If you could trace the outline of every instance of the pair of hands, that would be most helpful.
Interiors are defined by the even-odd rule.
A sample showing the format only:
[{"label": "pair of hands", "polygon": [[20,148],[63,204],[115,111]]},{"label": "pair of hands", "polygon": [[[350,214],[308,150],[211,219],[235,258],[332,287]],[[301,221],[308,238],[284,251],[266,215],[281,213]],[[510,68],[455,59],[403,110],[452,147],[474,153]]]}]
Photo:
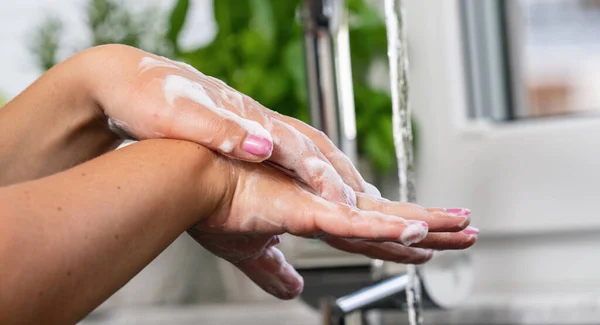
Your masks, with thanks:
[{"label": "pair of hands", "polygon": [[[364,180],[345,155],[338,150],[324,134],[297,120],[275,113],[216,79],[204,75],[188,65],[152,55],[133,48],[112,45],[93,49],[91,53],[100,65],[96,68],[112,72],[110,78],[98,78],[91,89],[98,106],[109,119],[109,126],[117,133],[140,140],[165,137],[193,141],[232,159],[217,156],[214,167],[220,169],[220,175],[232,175],[223,181],[227,186],[221,204],[212,214],[189,229],[189,233],[205,248],[234,264],[266,291],[280,298],[288,299],[297,296],[302,288],[302,279],[286,261],[280,251],[274,247],[283,233],[322,240],[335,248],[380,259],[406,263],[423,263],[432,257],[433,249],[463,249],[474,244],[478,231],[467,227],[470,221],[468,209],[427,209],[411,204],[391,202],[381,198],[379,192]],[[253,162],[265,162],[275,168]]]}]

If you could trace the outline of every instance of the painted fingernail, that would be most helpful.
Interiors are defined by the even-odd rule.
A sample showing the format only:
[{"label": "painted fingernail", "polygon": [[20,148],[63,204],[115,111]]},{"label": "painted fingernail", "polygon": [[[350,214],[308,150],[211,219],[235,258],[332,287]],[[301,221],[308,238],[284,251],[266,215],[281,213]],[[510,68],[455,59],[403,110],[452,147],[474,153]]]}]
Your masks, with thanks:
[{"label": "painted fingernail", "polygon": [[274,235],[270,240],[267,245],[268,247],[275,246],[279,244],[280,244],[281,240],[279,235]]},{"label": "painted fingernail", "polygon": [[400,241],[403,245],[408,246],[415,243],[419,242],[424,239],[427,235],[428,231],[428,223],[421,221],[416,221],[412,220],[407,222],[408,226],[406,228],[403,232],[400,238]]},{"label": "painted fingernail", "polygon": [[447,208],[449,209],[445,209],[446,213],[453,216],[465,217],[470,215],[471,214],[471,210],[466,208]]},{"label": "painted fingernail", "polygon": [[474,227],[469,226],[463,230],[463,234],[464,233],[468,235],[476,235],[480,233],[479,229]]},{"label": "painted fingernail", "polygon": [[260,137],[253,135],[248,135],[244,141],[242,146],[245,151],[253,155],[259,156],[263,156],[271,152],[273,145],[272,141],[266,138]]},{"label": "painted fingernail", "polygon": [[421,254],[426,255],[432,254],[434,251],[433,249],[427,248],[421,248],[415,247],[410,249]]},{"label": "painted fingernail", "polygon": [[412,255],[409,259],[404,261],[405,263],[412,264],[421,264],[429,260],[433,257],[434,251],[433,249],[419,248],[411,248],[411,251],[415,254],[410,254]]}]

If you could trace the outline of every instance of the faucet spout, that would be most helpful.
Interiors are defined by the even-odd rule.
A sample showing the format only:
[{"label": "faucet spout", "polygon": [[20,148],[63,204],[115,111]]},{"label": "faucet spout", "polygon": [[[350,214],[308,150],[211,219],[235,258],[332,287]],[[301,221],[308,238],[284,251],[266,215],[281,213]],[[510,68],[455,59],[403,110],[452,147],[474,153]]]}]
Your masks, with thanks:
[{"label": "faucet spout", "polygon": [[304,0],[302,7],[302,23],[304,30],[304,46],[308,83],[311,124],[322,131],[350,158],[353,163],[357,164],[355,112],[347,18],[346,0]]},{"label": "faucet spout", "polygon": [[[458,251],[444,251],[438,253],[438,257],[422,267],[420,271],[422,280],[420,284],[423,294],[423,308],[428,309],[449,309],[457,306],[463,302],[469,294],[473,283],[472,262],[469,254]],[[372,284],[356,291],[342,296],[338,298],[325,300],[320,307],[323,313],[328,318],[326,324],[337,325],[342,323],[346,316],[356,312],[364,312],[370,310],[397,310],[406,311],[408,306],[405,292],[410,280],[408,274],[400,274]]]}]

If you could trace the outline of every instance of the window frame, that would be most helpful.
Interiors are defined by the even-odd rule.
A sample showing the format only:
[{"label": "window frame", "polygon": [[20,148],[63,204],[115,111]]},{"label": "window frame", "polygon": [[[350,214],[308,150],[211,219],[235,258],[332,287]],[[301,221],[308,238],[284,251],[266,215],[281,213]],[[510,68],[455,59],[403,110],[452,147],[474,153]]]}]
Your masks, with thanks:
[{"label": "window frame", "polygon": [[596,152],[592,149],[600,147],[600,119],[557,117],[510,121],[510,123],[496,123],[492,118],[474,118],[469,113],[470,91],[468,70],[465,60],[465,39],[460,0],[443,1],[406,1],[408,34],[411,57],[411,101],[420,132],[420,141],[417,159],[418,170],[417,193],[418,202],[426,206],[464,206],[472,208],[474,223],[484,229],[488,235],[539,232],[558,232],[600,229],[600,218],[595,217],[597,190],[595,184],[600,184],[600,174],[596,170],[600,163],[600,148]]}]

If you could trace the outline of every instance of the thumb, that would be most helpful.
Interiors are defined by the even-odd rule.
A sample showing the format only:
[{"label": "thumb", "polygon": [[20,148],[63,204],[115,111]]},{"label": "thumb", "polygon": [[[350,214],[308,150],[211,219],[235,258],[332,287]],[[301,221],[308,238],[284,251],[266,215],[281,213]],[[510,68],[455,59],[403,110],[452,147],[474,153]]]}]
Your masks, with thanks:
[{"label": "thumb", "polygon": [[234,264],[260,287],[265,291],[278,298],[288,300],[297,297],[302,291],[304,283],[303,279],[289,263],[287,263],[283,254],[280,250],[274,247],[269,247],[258,258],[237,263]]}]

